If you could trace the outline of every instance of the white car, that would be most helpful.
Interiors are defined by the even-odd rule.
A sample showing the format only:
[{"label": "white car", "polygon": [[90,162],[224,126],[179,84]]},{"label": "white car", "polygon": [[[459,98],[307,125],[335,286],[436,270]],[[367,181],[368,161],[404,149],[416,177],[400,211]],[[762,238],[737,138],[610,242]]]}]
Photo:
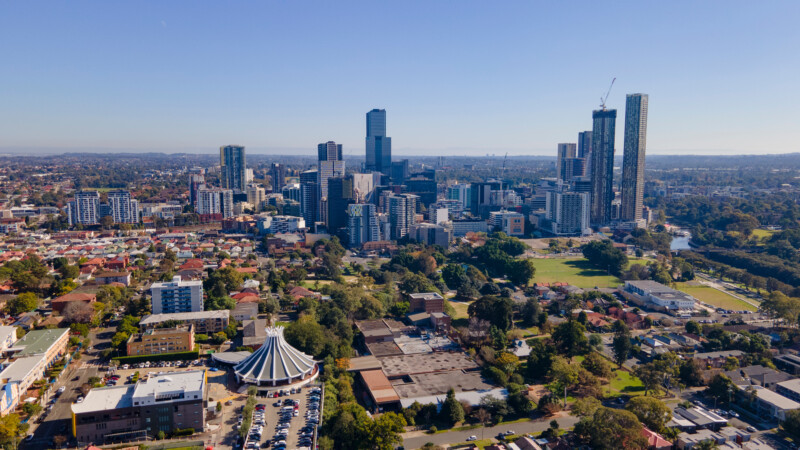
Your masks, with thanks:
[{"label": "white car", "polygon": [[477,436],[474,435],[470,436],[465,440],[469,442],[470,441],[475,441],[477,440]]},{"label": "white car", "polygon": [[66,388],[66,386],[63,386],[59,388],[57,392],[60,394],[64,392],[65,392]]},{"label": "white car", "polygon": [[76,403],[80,403],[83,402],[84,398],[83,396],[79,396],[76,401]]}]

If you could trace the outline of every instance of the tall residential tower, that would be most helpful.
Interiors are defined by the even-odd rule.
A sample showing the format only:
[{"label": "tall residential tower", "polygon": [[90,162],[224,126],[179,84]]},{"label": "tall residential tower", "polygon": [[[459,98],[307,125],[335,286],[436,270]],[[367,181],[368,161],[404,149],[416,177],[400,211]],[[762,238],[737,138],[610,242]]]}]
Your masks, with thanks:
[{"label": "tall residential tower", "polygon": [[648,105],[648,94],[637,94],[626,95],[626,104],[624,138],[624,152],[623,161],[621,211],[620,220],[629,222],[636,221],[642,218],[646,140]]},{"label": "tall residential tower", "polygon": [[614,198],[613,185],[613,179],[615,124],[617,111],[613,109],[608,110],[604,109],[593,111],[593,121],[591,163],[591,186],[592,184],[590,218],[592,226],[603,226],[608,224],[612,217],[612,202]]},{"label": "tall residential tower", "polygon": [[386,136],[386,111],[383,109],[373,109],[366,114],[366,170],[380,172],[388,176],[391,176],[391,138]]},{"label": "tall residential tower", "polygon": [[244,192],[247,184],[246,166],[245,147],[241,146],[229,145],[220,148],[221,182],[223,188],[230,189],[240,192]]}]

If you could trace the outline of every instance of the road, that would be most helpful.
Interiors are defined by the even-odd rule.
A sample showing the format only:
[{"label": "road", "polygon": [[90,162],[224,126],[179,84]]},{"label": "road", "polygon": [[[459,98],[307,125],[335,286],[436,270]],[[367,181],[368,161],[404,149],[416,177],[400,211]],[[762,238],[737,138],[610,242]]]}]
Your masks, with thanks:
[{"label": "road", "polygon": [[33,435],[33,440],[20,443],[20,449],[30,449],[47,448],[52,447],[53,437],[57,435],[64,435],[71,440],[71,406],[80,395],[79,388],[88,381],[90,377],[101,376],[100,368],[103,364],[99,352],[108,345],[110,337],[114,333],[114,328],[102,328],[92,332],[89,336],[92,341],[93,350],[83,354],[80,360],[74,361],[70,364],[68,369],[63,372],[56,383],[52,387],[50,392],[55,393],[58,388],[65,386],[66,390],[57,400],[52,409],[40,424],[32,424],[31,428]]},{"label": "road", "polygon": [[[479,439],[492,438],[508,430],[512,430],[517,434],[521,434],[540,433],[548,428],[553,418],[547,418],[534,421],[521,422],[510,424],[503,424],[492,427],[478,428],[462,431],[453,431],[440,433],[431,435],[427,434],[419,436],[404,438],[403,444],[406,449],[416,449],[425,445],[426,443],[431,442],[437,445],[465,442],[468,437],[475,435]],[[573,427],[577,423],[579,419],[573,415],[555,418],[559,424],[561,429]]]}]

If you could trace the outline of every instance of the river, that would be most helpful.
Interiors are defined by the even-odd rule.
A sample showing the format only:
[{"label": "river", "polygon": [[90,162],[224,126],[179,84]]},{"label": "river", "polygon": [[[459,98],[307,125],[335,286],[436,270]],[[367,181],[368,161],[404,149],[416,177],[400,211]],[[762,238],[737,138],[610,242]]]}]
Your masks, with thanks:
[{"label": "river", "polygon": [[671,242],[670,247],[671,250],[686,250],[691,249],[689,243],[691,236],[687,231],[686,235],[678,235],[674,236]]}]

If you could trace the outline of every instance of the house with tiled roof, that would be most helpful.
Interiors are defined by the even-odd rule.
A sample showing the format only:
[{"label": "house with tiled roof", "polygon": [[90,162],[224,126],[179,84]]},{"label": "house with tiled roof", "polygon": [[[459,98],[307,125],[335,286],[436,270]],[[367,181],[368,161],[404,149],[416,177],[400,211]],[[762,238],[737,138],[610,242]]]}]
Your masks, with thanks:
[{"label": "house with tiled roof", "polygon": [[51,300],[51,305],[54,312],[62,313],[68,304],[75,302],[82,302],[88,304],[94,303],[97,299],[95,294],[72,292]]}]

